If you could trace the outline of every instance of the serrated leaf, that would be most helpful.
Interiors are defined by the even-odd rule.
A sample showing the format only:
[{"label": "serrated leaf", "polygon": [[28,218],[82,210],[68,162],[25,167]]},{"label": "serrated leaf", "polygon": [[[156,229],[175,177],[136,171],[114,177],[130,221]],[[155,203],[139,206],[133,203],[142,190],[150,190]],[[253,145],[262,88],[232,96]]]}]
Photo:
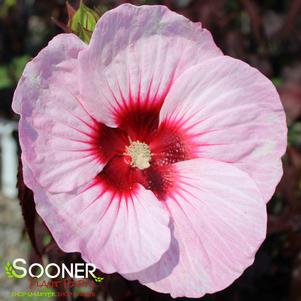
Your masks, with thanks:
[{"label": "serrated leaf", "polygon": [[68,25],[72,32],[78,36],[82,40],[86,43],[89,43],[96,24],[100,17],[99,13],[91,9],[81,2],[79,9],[77,10],[69,21]]}]

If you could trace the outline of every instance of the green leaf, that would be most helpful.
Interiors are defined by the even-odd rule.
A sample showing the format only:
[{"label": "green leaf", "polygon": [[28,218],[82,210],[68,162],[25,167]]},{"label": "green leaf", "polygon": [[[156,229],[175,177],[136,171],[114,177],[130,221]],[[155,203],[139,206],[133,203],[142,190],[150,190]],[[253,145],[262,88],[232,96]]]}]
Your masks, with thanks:
[{"label": "green leaf", "polygon": [[301,148],[301,122],[297,122],[289,126],[288,131],[288,142],[289,146],[293,146],[296,147]]},{"label": "green leaf", "polygon": [[12,61],[11,63],[4,65],[0,65],[0,89],[12,88],[16,85],[24,70],[25,66],[30,59],[29,55],[25,55],[23,56],[15,57]]},{"label": "green leaf", "polygon": [[274,77],[273,79],[272,77],[272,81],[275,86],[277,86],[277,87],[282,85],[283,84],[283,80],[282,79],[278,77]]},{"label": "green leaf", "polygon": [[5,264],[5,268],[6,276],[9,278],[14,278],[13,271],[13,267],[12,267],[10,262],[7,262],[6,266]]},{"label": "green leaf", "polygon": [[3,0],[5,1],[0,1],[1,5],[0,3],[0,17],[3,17],[7,15],[9,10],[10,9],[16,6],[16,0]]},{"label": "green leaf", "polygon": [[20,78],[24,70],[25,66],[29,61],[30,60],[30,56],[26,55],[22,55],[24,56],[19,56],[14,58],[10,65],[10,67],[14,75],[14,77],[16,81],[17,82]]},{"label": "green leaf", "polygon": [[43,242],[43,246],[47,246],[51,241],[52,238],[51,237],[49,234],[45,234],[43,237],[42,242]]},{"label": "green leaf", "polygon": [[3,89],[12,87],[14,84],[13,79],[12,81],[11,76],[9,70],[9,66],[5,65],[1,65],[3,66],[0,66],[0,89]]},{"label": "green leaf", "polygon": [[99,13],[91,9],[81,2],[79,9],[78,9],[70,20],[68,25],[72,32],[82,39],[85,43],[89,43],[96,24],[100,17]]}]

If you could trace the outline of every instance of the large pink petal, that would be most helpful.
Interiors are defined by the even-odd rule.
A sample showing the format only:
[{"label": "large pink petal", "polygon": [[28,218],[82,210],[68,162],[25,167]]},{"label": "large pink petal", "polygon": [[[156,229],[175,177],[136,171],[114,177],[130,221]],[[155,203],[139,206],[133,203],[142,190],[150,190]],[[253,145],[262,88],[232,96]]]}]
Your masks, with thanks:
[{"label": "large pink petal", "polygon": [[186,146],[191,149],[194,157],[210,158],[231,163],[249,174],[256,182],[266,202],[270,199],[282,175],[281,156],[285,153],[287,130],[284,111],[278,95],[275,88],[270,81],[257,70],[238,60],[225,56],[212,59],[190,69],[177,80],[167,97],[160,113],[160,123],[171,123],[179,126],[189,139],[191,145]]},{"label": "large pink petal", "polygon": [[78,55],[86,46],[75,35],[63,34],[55,37],[26,67],[14,95],[13,109],[21,115],[19,126],[19,134],[23,158],[31,168],[38,182],[44,187],[53,192],[69,191],[93,179],[101,169],[103,164],[99,161],[96,139],[98,132],[97,123],[89,115],[81,104],[78,88],[79,84],[78,75]]},{"label": "large pink petal", "polygon": [[171,239],[168,213],[151,191],[145,189],[139,184],[134,187],[131,194],[125,195],[116,195],[106,190],[105,185],[99,181],[91,185],[83,187],[70,194],[63,193],[53,194],[47,192],[36,182],[30,169],[25,163],[23,169],[25,184],[33,190],[37,211],[45,222],[61,249],[66,252],[80,252],[85,260],[94,264],[102,271],[106,273],[118,272],[123,273],[130,273],[142,270],[159,261],[162,255],[169,247]]},{"label": "large pink petal", "polygon": [[81,70],[81,92],[85,98],[85,106],[95,119],[113,127],[120,125],[128,126],[129,115],[135,110],[139,119],[139,110],[158,110],[173,81],[186,69],[198,63],[221,54],[221,52],[214,43],[210,33],[201,27],[201,23],[193,23],[184,17],[173,12],[164,6],[136,6],[125,4],[104,14],[96,26],[89,47],[79,55]]},{"label": "large pink petal", "polygon": [[[229,164],[207,159],[193,159],[174,164],[178,175],[177,187],[167,200],[166,204],[172,218],[174,230],[174,236],[171,247],[163,256],[160,262],[142,272],[124,276],[130,279],[137,279],[148,287],[160,292],[169,293],[174,297],[186,296],[191,297],[200,297],[207,293],[212,293],[223,289],[228,286],[243,273],[245,269],[253,263],[255,254],[265,237],[266,233],[266,206],[256,185],[247,174]],[[178,264],[174,261],[178,259]]]}]

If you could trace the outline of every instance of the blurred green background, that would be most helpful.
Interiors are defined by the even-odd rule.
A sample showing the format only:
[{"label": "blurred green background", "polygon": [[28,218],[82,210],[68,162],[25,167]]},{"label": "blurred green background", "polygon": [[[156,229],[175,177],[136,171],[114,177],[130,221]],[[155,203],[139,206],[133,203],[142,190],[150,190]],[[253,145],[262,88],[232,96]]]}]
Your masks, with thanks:
[{"label": "blurred green background", "polygon": [[[245,61],[257,68],[273,81],[277,88],[286,111],[289,130],[288,149],[284,159],[284,176],[269,206],[268,237],[258,253],[254,265],[247,270],[242,277],[224,291],[210,296],[205,296],[202,300],[216,300],[247,301],[251,300],[268,301],[301,301],[301,117],[301,0],[266,0],[262,1],[248,0],[184,0],[146,1],[88,0],[84,3],[92,8],[96,7],[103,12],[125,2],[136,4],[163,4],[194,21],[201,21],[204,26],[212,32],[215,41],[224,53]],[[12,121],[17,120],[10,107],[14,90],[26,63],[44,47],[51,38],[62,31],[52,20],[53,18],[66,24],[67,16],[64,0],[0,0],[0,127],[8,120]],[[19,256],[37,261],[37,254],[32,248],[25,232],[21,211],[17,198],[9,197],[0,191],[0,259],[2,264],[11,259]],[[75,300],[171,300],[168,296],[155,293],[134,282],[127,282],[117,275],[106,277],[95,298],[79,298]],[[41,221],[37,219],[36,226],[40,242],[38,246],[43,252],[43,261],[55,256],[65,260],[71,259],[57,248],[49,237]],[[15,298],[10,296],[12,291],[28,290],[28,283],[24,281],[7,279],[1,267],[0,274],[0,300],[38,300],[30,297]],[[76,7],[78,1],[69,1]],[[0,148],[0,156],[4,152]],[[41,300],[52,298],[37,298]],[[57,300],[72,300],[61,298]],[[73,259],[79,258],[74,254]]]}]

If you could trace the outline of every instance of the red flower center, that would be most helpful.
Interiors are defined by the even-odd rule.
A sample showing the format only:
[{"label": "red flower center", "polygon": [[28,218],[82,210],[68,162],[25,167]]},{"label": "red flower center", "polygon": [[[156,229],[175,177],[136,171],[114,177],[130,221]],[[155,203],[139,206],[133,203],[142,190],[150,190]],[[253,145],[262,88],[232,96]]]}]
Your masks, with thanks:
[{"label": "red flower center", "polygon": [[172,165],[174,163],[192,158],[191,143],[187,143],[188,137],[181,128],[177,122],[165,122],[159,125],[159,115],[161,104],[157,104],[147,105],[134,105],[130,107],[126,106],[116,114],[116,123],[120,126],[117,128],[111,128],[101,123],[97,123],[97,129],[93,144],[97,146],[97,155],[102,162],[107,162],[104,168],[97,177],[97,183],[101,182],[109,190],[115,195],[118,194],[129,195],[134,192],[137,183],[141,184],[147,189],[152,190],[159,200],[164,200],[167,194],[171,191],[176,179],[176,174]]}]

